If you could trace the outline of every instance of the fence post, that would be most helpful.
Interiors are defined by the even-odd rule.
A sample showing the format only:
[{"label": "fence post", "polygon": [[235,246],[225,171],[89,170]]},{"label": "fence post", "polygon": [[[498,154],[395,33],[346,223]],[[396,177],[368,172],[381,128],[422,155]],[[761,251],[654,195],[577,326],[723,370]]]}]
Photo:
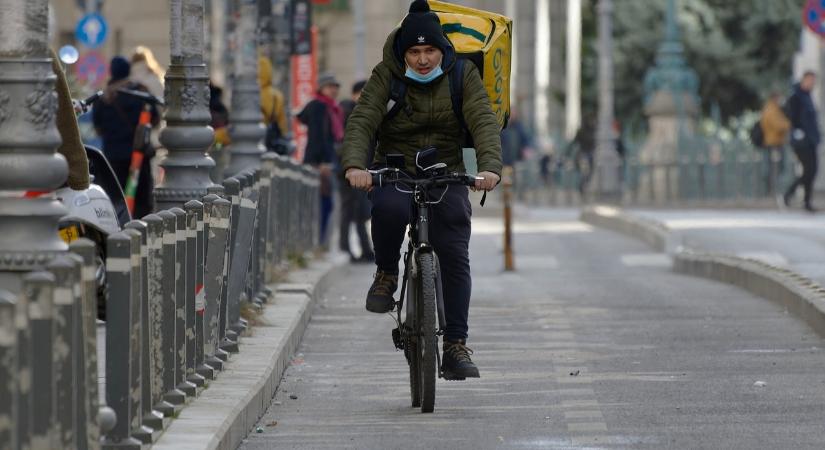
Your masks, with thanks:
[{"label": "fence post", "polygon": [[162,211],[157,215],[161,218],[163,226],[162,247],[162,260],[156,270],[162,273],[162,337],[161,349],[163,356],[163,370],[162,374],[164,398],[166,402],[174,406],[175,410],[163,412],[168,417],[174,415],[186,401],[186,394],[177,387],[178,377],[177,363],[178,357],[178,350],[176,336],[176,328],[177,322],[176,311],[177,259],[177,216],[169,211]]},{"label": "fence post", "polygon": [[153,361],[151,352],[152,346],[151,332],[153,325],[149,310],[148,267],[148,226],[146,222],[139,220],[133,220],[126,224],[125,229],[137,238],[138,243],[137,256],[137,265],[140,275],[132,282],[136,282],[138,287],[137,308],[136,314],[140,331],[138,346],[138,354],[134,356],[133,361],[139,361],[140,399],[140,408],[135,413],[141,424],[133,434],[137,439],[146,444],[150,444],[157,440],[163,428],[162,414],[153,410],[152,394],[152,387]]},{"label": "fence post", "polygon": [[[228,295],[229,278],[235,245],[240,214],[241,182],[240,178],[234,177],[229,177],[224,182],[224,186],[227,199],[231,202],[231,208],[229,228],[229,239],[227,249],[227,258],[225,267],[224,290],[222,294],[222,303],[226,305],[227,311],[227,321],[225,329],[225,335],[228,340],[234,342],[234,348],[237,348],[238,334],[228,326],[231,324],[228,322],[230,301]],[[226,351],[237,352],[229,349]]]},{"label": "fence post", "polygon": [[187,283],[187,219],[185,210],[176,207],[168,210],[176,216],[176,251],[175,274],[175,348],[176,356],[175,377],[177,388],[190,397],[196,396],[198,386],[188,381],[187,364],[187,336],[190,330],[187,326],[187,300],[188,296]]},{"label": "fence post", "polygon": [[75,344],[75,310],[78,305],[77,296],[79,289],[79,275],[80,263],[68,254],[58,256],[47,265],[47,269],[55,275],[54,304],[54,313],[55,327],[53,352],[55,359],[54,373],[56,377],[56,392],[57,444],[65,448],[76,448],[76,423],[75,406],[77,399],[77,392],[75,388],[75,352],[77,348]]},{"label": "fence post", "polygon": [[[213,287],[213,291],[217,302],[218,326],[217,347],[215,351],[215,356],[223,361],[228,360],[228,353],[238,353],[237,336],[228,329],[229,320],[228,299],[228,278],[231,254],[230,244],[232,231],[231,227],[232,203],[225,199],[219,199],[214,201],[214,212],[210,226],[210,234],[214,233],[215,239],[210,236],[210,246],[215,243],[215,254],[207,253],[210,261],[207,265],[210,274],[207,278]],[[218,255],[221,251],[224,255]]]},{"label": "fence post", "polygon": [[86,418],[85,422],[79,425],[78,433],[85,433],[85,437],[88,448],[97,448],[99,444],[99,426],[97,420],[97,414],[99,407],[98,395],[97,332],[96,320],[97,316],[97,288],[95,275],[97,250],[95,243],[87,239],[82,238],[71,243],[69,248],[72,253],[82,258],[83,262],[81,271],[82,293],[81,302],[78,308],[79,318],[78,324],[75,328],[77,335],[78,348],[76,364],[79,376],[75,383],[78,389],[78,415]]},{"label": "fence post", "polygon": [[[51,272],[33,272],[23,278],[23,291],[28,301],[28,309],[32,338],[32,355],[46,355],[46,357],[33,358],[31,366],[32,372],[32,418],[36,417],[31,426],[31,449],[53,448],[57,446],[56,421],[55,367],[54,348],[54,293],[55,277]],[[97,373],[93,381],[97,383]]]},{"label": "fence post", "polygon": [[[216,356],[218,341],[218,334],[221,284],[223,273],[223,265],[225,257],[225,228],[220,232],[224,244],[218,243],[217,214],[215,202],[221,198],[214,194],[209,194],[203,198],[204,210],[204,237],[203,242],[205,255],[204,262],[204,305],[202,321],[203,327],[201,354],[205,365],[217,371],[223,370],[223,364],[225,360]],[[228,355],[222,354],[224,358]]]},{"label": "fence post", "polygon": [[205,250],[204,235],[204,204],[196,199],[186,203],[183,208],[187,211],[188,229],[188,248],[192,248],[194,254],[188,256],[188,263],[192,263],[192,274],[187,270],[188,285],[191,289],[187,299],[192,305],[187,304],[187,324],[192,319],[192,335],[188,337],[187,351],[191,350],[192,354],[188,358],[188,372],[190,381],[200,386],[204,386],[207,379],[214,379],[214,369],[204,364],[203,344],[204,340],[204,316],[205,302],[204,279]]},{"label": "fence post", "polygon": [[21,420],[25,420],[25,416],[21,418],[19,403],[22,394],[19,390],[17,379],[21,375],[17,367],[18,355],[16,305],[15,296],[6,290],[0,289],[0,450],[15,450],[20,447],[19,442],[20,438],[18,430]]},{"label": "fence post", "polygon": [[13,301],[15,305],[14,326],[9,330],[16,333],[16,365],[11,366],[16,372],[16,376],[8,379],[16,393],[16,437],[19,448],[26,448],[31,444],[32,424],[34,417],[32,413],[32,372],[34,355],[32,341],[33,336],[30,325],[29,298],[26,294],[25,289]]},{"label": "fence post", "polygon": [[163,218],[156,214],[151,214],[144,217],[142,221],[146,224],[147,260],[145,275],[147,279],[145,300],[149,326],[148,339],[149,372],[144,371],[143,381],[148,382],[150,397],[143,409],[149,408],[149,413],[144,415],[143,423],[152,428],[159,431],[165,429],[168,424],[163,418],[173,416],[175,411],[174,405],[164,400],[164,370],[171,367],[165,365],[164,354],[165,346],[169,344],[164,337],[164,300],[163,285],[166,275],[164,271],[163,230],[164,226]]},{"label": "fence post", "polygon": [[[133,413],[133,402],[140,399],[140,393],[133,392],[133,378],[135,374],[132,365],[139,340],[133,338],[132,334],[139,333],[139,323],[132,319],[133,310],[140,310],[132,305],[138,301],[134,296],[136,292],[134,278],[137,274],[132,261],[134,239],[126,232],[120,232],[109,236],[107,243],[107,279],[109,287],[106,303],[106,402],[115,412],[117,419],[115,426],[107,432],[103,445],[103,449],[116,448],[141,449],[141,442],[132,436],[132,431],[136,428]],[[55,296],[56,304],[58,296],[57,292]]]}]

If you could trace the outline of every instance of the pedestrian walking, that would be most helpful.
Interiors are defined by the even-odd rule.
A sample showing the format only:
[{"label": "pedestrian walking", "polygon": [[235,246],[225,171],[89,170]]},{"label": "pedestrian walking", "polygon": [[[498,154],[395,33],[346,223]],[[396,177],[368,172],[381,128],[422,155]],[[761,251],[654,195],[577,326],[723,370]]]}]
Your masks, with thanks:
[{"label": "pedestrian walking", "polygon": [[[344,252],[349,254],[351,262],[362,263],[374,263],[375,257],[367,230],[366,225],[370,218],[371,205],[366,192],[352,187],[346,182],[342,182],[340,188],[341,207],[340,230],[340,249]],[[351,98],[342,101],[340,106],[343,112],[345,126],[356,106],[367,81],[359,81],[353,85]],[[350,234],[350,227],[353,223],[354,223],[362,251],[358,257],[351,251],[349,238]],[[374,142],[372,142],[364,165],[369,166],[374,158]]]},{"label": "pedestrian walking", "polygon": [[284,156],[289,153],[289,145],[286,137],[288,133],[287,121],[285,109],[285,102],[283,93],[273,85],[272,81],[273,77],[273,69],[271,61],[264,56],[260,56],[258,60],[258,78],[260,90],[260,98],[263,121],[266,127],[265,145],[268,151],[273,151]]},{"label": "pedestrian walking", "polygon": [[763,153],[764,166],[766,170],[766,192],[772,194],[776,193],[776,187],[779,175],[783,172],[784,164],[784,148],[791,125],[781,107],[781,96],[777,91],[769,96],[762,109],[759,123],[762,133],[762,144],[760,149]]},{"label": "pedestrian walking", "polygon": [[595,138],[596,129],[595,118],[593,115],[589,114],[584,116],[580,126],[574,138],[570,143],[565,153],[569,155],[572,149],[575,167],[579,177],[578,188],[581,196],[584,197],[593,174],[594,164],[595,147],[596,143]]},{"label": "pedestrian walking", "polygon": [[[102,98],[93,106],[92,117],[95,128],[103,143],[103,151],[114,171],[122,188],[124,188],[128,179],[133,150],[135,149],[135,133],[145,102],[134,96],[118,92],[122,89],[148,91],[146,87],[129,79],[130,73],[130,62],[122,56],[115,56],[110,63],[110,78]],[[154,156],[154,148],[150,145],[146,145],[136,191],[134,217],[141,217],[152,212],[154,208],[153,195],[154,182],[151,167],[151,160]],[[152,104],[151,109],[152,125],[158,125],[159,115],[157,110]]]},{"label": "pedestrian walking", "polygon": [[130,76],[131,80],[142,85],[154,96],[159,99],[164,99],[164,81],[165,71],[157,61],[153,53],[148,47],[143,46],[139,46],[135,48],[130,61],[131,65]]},{"label": "pedestrian walking", "polygon": [[314,99],[310,101],[298,115],[297,119],[307,126],[308,138],[303,162],[317,168],[320,173],[321,218],[320,241],[323,248],[328,248],[328,227],[334,205],[333,173],[336,165],[336,148],[342,143],[344,135],[344,120],[343,113],[336,100],[339,93],[340,84],[333,74],[322,74],[318,80],[318,89]]},{"label": "pedestrian walking", "polygon": [[787,115],[790,120],[792,129],[791,134],[791,146],[803,168],[802,174],[793,182],[784,195],[783,199],[786,206],[789,205],[798,187],[802,185],[804,192],[804,209],[810,212],[816,212],[812,203],[813,187],[818,168],[817,148],[820,142],[820,133],[817,114],[811,95],[816,79],[815,72],[807,71],[803,76],[799,83],[794,86],[794,90],[786,105]]}]

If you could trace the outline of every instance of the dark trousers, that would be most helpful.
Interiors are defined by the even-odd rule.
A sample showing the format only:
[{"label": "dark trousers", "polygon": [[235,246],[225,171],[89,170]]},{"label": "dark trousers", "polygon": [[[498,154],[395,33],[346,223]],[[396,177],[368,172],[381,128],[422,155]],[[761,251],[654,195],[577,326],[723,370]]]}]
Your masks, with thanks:
[{"label": "dark trousers", "polygon": [[787,198],[794,195],[798,186],[802,185],[804,192],[804,204],[809,207],[811,206],[814,182],[818,169],[818,160],[815,147],[803,144],[793,145],[793,150],[803,167],[803,173],[791,184],[786,193]]},{"label": "dark trousers", "polygon": [[[133,219],[140,219],[145,216],[154,212],[154,200],[153,195],[154,181],[151,166],[151,160],[148,158],[144,158],[138,179],[135,197],[135,209],[132,213]],[[125,189],[129,174],[130,160],[109,160],[110,163],[121,186],[121,189]]]},{"label": "dark trousers", "polygon": [[343,182],[340,190],[341,206],[340,239],[340,249],[354,257],[350,248],[349,237],[350,225],[354,224],[359,238],[362,251],[362,256],[369,256],[373,253],[366,227],[366,223],[369,219],[370,211],[371,207],[366,192],[352,188],[347,182]]},{"label": "dark trousers", "polygon": [[[466,339],[468,330],[468,314],[472,285],[469,261],[469,243],[471,232],[471,206],[469,201],[467,188],[462,186],[450,186],[441,203],[431,206],[430,212],[429,231],[430,241],[439,259],[444,299],[446,322],[445,339],[451,340]],[[378,269],[385,272],[397,273],[406,228],[410,220],[412,210],[411,195],[399,192],[393,186],[374,189],[371,194],[372,206],[372,234]]]}]

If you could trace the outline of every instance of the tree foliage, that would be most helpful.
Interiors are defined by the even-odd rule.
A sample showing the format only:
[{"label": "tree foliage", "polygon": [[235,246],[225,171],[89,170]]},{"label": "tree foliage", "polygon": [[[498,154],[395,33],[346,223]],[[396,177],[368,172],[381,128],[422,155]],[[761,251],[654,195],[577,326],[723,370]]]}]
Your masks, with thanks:
[{"label": "tree foliage", "polygon": [[[793,55],[798,49],[802,15],[802,0],[680,0],[677,14],[687,62],[698,74],[700,82],[699,91],[703,111],[706,115],[714,103],[719,105],[723,120],[739,115],[744,111],[758,109],[770,90],[786,91],[791,83]],[[665,0],[614,0],[613,31],[614,43],[614,79],[616,116],[628,120],[643,120],[643,80],[646,72],[655,62],[655,55],[664,36]],[[583,12],[583,113],[595,112],[597,107],[597,83],[598,53],[596,0],[587,0]]]}]

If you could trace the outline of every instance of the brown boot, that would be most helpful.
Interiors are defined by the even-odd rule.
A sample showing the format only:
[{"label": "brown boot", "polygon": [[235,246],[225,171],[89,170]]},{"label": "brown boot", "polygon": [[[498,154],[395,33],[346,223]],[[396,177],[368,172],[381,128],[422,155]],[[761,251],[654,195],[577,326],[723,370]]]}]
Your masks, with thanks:
[{"label": "brown boot", "polygon": [[390,274],[378,270],[375,275],[373,283],[368,292],[366,303],[366,309],[371,312],[378,313],[384,313],[391,312],[395,306],[395,302],[393,295],[397,288],[398,278],[398,274]]}]

